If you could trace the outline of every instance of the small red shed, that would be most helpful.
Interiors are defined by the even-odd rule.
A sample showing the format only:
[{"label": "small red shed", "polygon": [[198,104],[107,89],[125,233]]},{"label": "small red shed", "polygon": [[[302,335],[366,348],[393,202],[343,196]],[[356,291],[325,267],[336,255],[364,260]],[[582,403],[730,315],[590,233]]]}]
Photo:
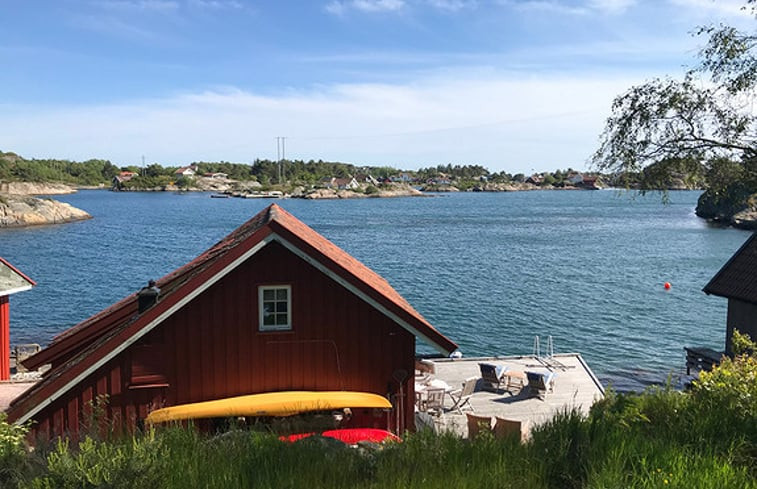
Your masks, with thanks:
[{"label": "small red shed", "polygon": [[393,405],[392,415],[373,419],[375,425],[399,431],[412,426],[414,395],[413,375],[416,337],[447,355],[458,346],[435,329],[381,277],[274,203],[251,219],[193,261],[57,336],[48,347],[23,362],[29,369],[51,363],[52,369],[38,384],[14,400],[7,411],[9,420],[20,424],[33,418],[36,434],[51,437],[77,434],[95,399],[107,394],[106,416],[116,427],[137,425],[152,409],[248,394],[290,390],[343,390],[371,392],[389,397]]},{"label": "small red shed", "polygon": [[0,256],[0,381],[10,380],[10,331],[9,308],[9,296],[15,293],[31,289],[36,283],[17,269]]}]

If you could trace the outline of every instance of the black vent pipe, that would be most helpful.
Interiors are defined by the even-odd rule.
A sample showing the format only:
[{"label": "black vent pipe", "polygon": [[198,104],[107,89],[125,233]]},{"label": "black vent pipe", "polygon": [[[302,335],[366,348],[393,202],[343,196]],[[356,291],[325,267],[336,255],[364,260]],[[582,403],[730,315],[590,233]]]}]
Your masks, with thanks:
[{"label": "black vent pipe", "polygon": [[156,285],[155,280],[150,280],[147,286],[141,289],[138,293],[138,313],[142,313],[157,303],[160,292],[160,289]]}]

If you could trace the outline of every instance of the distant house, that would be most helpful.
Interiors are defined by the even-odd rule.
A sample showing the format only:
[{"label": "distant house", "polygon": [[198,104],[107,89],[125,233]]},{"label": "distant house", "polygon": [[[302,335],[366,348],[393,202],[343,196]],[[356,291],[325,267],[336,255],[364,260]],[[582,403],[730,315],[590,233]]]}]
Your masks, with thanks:
[{"label": "distant house", "polygon": [[7,410],[8,421],[22,424],[32,419],[31,436],[49,439],[60,436],[77,436],[91,411],[91,402],[107,395],[102,417],[116,430],[139,426],[151,411],[159,408],[252,394],[285,391],[360,391],[386,396],[393,406],[389,411],[354,409],[351,422],[362,427],[379,427],[399,433],[414,426],[414,368],[416,339],[447,356],[458,346],[438,331],[380,276],[274,203],[266,208],[190,262],[55,337],[48,346],[22,363],[31,370],[50,363],[52,369],[36,384],[16,398]]},{"label": "distant house", "polygon": [[112,182],[112,188],[117,190],[122,188],[123,184],[124,183],[129,181],[138,175],[136,172],[126,171],[121,171],[118,175],[114,176]]},{"label": "distant house", "polygon": [[426,180],[426,184],[431,185],[449,185],[451,184],[451,180],[449,178],[445,177],[437,177],[433,178],[430,178]]},{"label": "distant house", "polygon": [[401,173],[397,175],[395,175],[390,177],[392,182],[401,183],[409,183],[413,181],[413,177],[410,174],[406,173]]},{"label": "distant house", "polygon": [[359,184],[355,178],[338,178],[334,179],[333,184],[337,189],[342,190],[354,190],[359,188]]},{"label": "distant house", "polygon": [[321,181],[321,185],[326,188],[330,189],[347,190],[352,190],[356,189],[360,186],[358,182],[355,178],[346,178],[324,177]]},{"label": "distant house", "polygon": [[731,340],[735,329],[750,335],[753,340],[757,340],[757,233],[754,233],[717,273],[703,289],[706,294],[728,298],[728,304],[726,324],[725,350],[727,354],[732,355]]},{"label": "distant house", "polygon": [[207,178],[218,179],[228,179],[228,175],[225,173],[218,172],[216,173],[204,173],[203,176]]},{"label": "distant house", "polygon": [[581,182],[576,185],[583,188],[591,190],[596,190],[600,188],[601,182],[599,178],[595,176],[591,177],[587,176],[583,176]]},{"label": "distant house", "polygon": [[173,173],[177,177],[190,177],[195,176],[196,172],[196,168],[193,166],[190,166],[186,167],[182,167],[178,169]]},{"label": "distant house", "polygon": [[564,181],[568,182],[573,185],[577,185],[583,182],[583,175],[579,173],[570,173]]},{"label": "distant house", "polygon": [[379,184],[379,181],[371,175],[369,174],[358,174],[353,178],[359,183],[364,183],[376,186],[377,185]]},{"label": "distant house", "polygon": [[543,181],[541,176],[537,175],[530,175],[525,181],[525,183],[529,183],[535,185],[541,185],[542,181]]},{"label": "distant house", "polygon": [[335,187],[335,183],[334,183],[336,179],[335,177],[322,177],[320,181],[320,185],[325,188],[331,188]]}]

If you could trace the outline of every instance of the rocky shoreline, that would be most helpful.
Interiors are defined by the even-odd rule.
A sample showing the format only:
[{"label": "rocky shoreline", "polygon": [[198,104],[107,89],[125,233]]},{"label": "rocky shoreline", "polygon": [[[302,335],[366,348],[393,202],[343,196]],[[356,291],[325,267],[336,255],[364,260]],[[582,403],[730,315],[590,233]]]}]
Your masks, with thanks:
[{"label": "rocky shoreline", "polygon": [[76,189],[68,185],[60,183],[14,182],[0,182],[0,228],[15,228],[44,225],[68,223],[93,218],[90,214],[69,204],[56,201],[52,199],[34,197],[34,195],[62,195],[76,193]]},{"label": "rocky shoreline", "polygon": [[[65,223],[89,219],[91,215],[70,205],[46,198],[31,197],[37,195],[61,195],[75,193],[77,189],[63,183],[0,182],[0,228],[21,227]],[[250,183],[227,180],[212,180],[207,183],[193,188],[170,187],[133,190],[134,191],[211,191],[232,197],[247,198],[299,198],[309,200],[329,200],[402,197],[428,197],[433,193],[456,192],[464,191],[452,185],[442,185],[426,186],[419,189],[406,184],[373,187],[368,191],[363,187],[353,190],[344,189],[296,187],[291,193],[261,191],[259,182]],[[716,224],[733,226],[740,229],[757,230],[757,194],[748,197],[739,206],[727,205],[729,198],[716,204],[703,193],[696,210],[698,216]],[[529,183],[501,184],[486,183],[467,190],[477,192],[510,192],[548,190],[582,190],[577,188],[560,188],[549,186],[537,186]]]},{"label": "rocky shoreline", "polygon": [[9,228],[68,223],[93,218],[90,214],[69,204],[60,202],[50,199],[42,199],[34,197],[21,195],[0,194],[0,228]]},{"label": "rocky shoreline", "polygon": [[299,194],[294,194],[290,196],[296,198],[301,198],[309,200],[317,200],[361,198],[381,198],[404,197],[422,197],[428,195],[412,187],[398,187],[390,189],[381,189],[375,193],[362,193],[349,190],[317,189],[307,192],[303,192]]},{"label": "rocky shoreline", "polygon": [[735,185],[719,193],[706,191],[699,197],[695,212],[697,216],[715,224],[753,231],[757,229],[757,193],[752,194],[749,188],[739,185]]},{"label": "rocky shoreline", "polygon": [[0,194],[17,195],[61,195],[75,193],[76,189],[68,185],[60,183],[16,182],[0,182]]}]

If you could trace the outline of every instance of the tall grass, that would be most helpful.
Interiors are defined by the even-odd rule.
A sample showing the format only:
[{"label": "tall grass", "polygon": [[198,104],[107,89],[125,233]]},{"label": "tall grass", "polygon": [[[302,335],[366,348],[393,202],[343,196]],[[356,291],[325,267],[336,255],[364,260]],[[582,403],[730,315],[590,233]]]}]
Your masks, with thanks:
[{"label": "tall grass", "polygon": [[292,444],[280,442],[274,434],[236,428],[220,434],[203,434],[192,428],[166,427],[115,439],[87,437],[79,444],[63,441],[31,451],[24,450],[18,429],[0,422],[0,434],[7,433],[13,443],[0,441],[0,486],[18,488],[125,488],[148,487],[173,488],[203,487],[220,488],[480,488],[484,487],[557,489],[572,488],[757,488],[757,429],[755,417],[699,400],[696,395],[662,388],[637,395],[609,395],[586,416],[574,411],[563,412],[547,423],[534,429],[531,441],[522,445],[517,438],[497,439],[488,434],[469,441],[447,434],[419,433],[406,435],[403,442],[378,449],[350,448],[330,439],[311,438]]}]

